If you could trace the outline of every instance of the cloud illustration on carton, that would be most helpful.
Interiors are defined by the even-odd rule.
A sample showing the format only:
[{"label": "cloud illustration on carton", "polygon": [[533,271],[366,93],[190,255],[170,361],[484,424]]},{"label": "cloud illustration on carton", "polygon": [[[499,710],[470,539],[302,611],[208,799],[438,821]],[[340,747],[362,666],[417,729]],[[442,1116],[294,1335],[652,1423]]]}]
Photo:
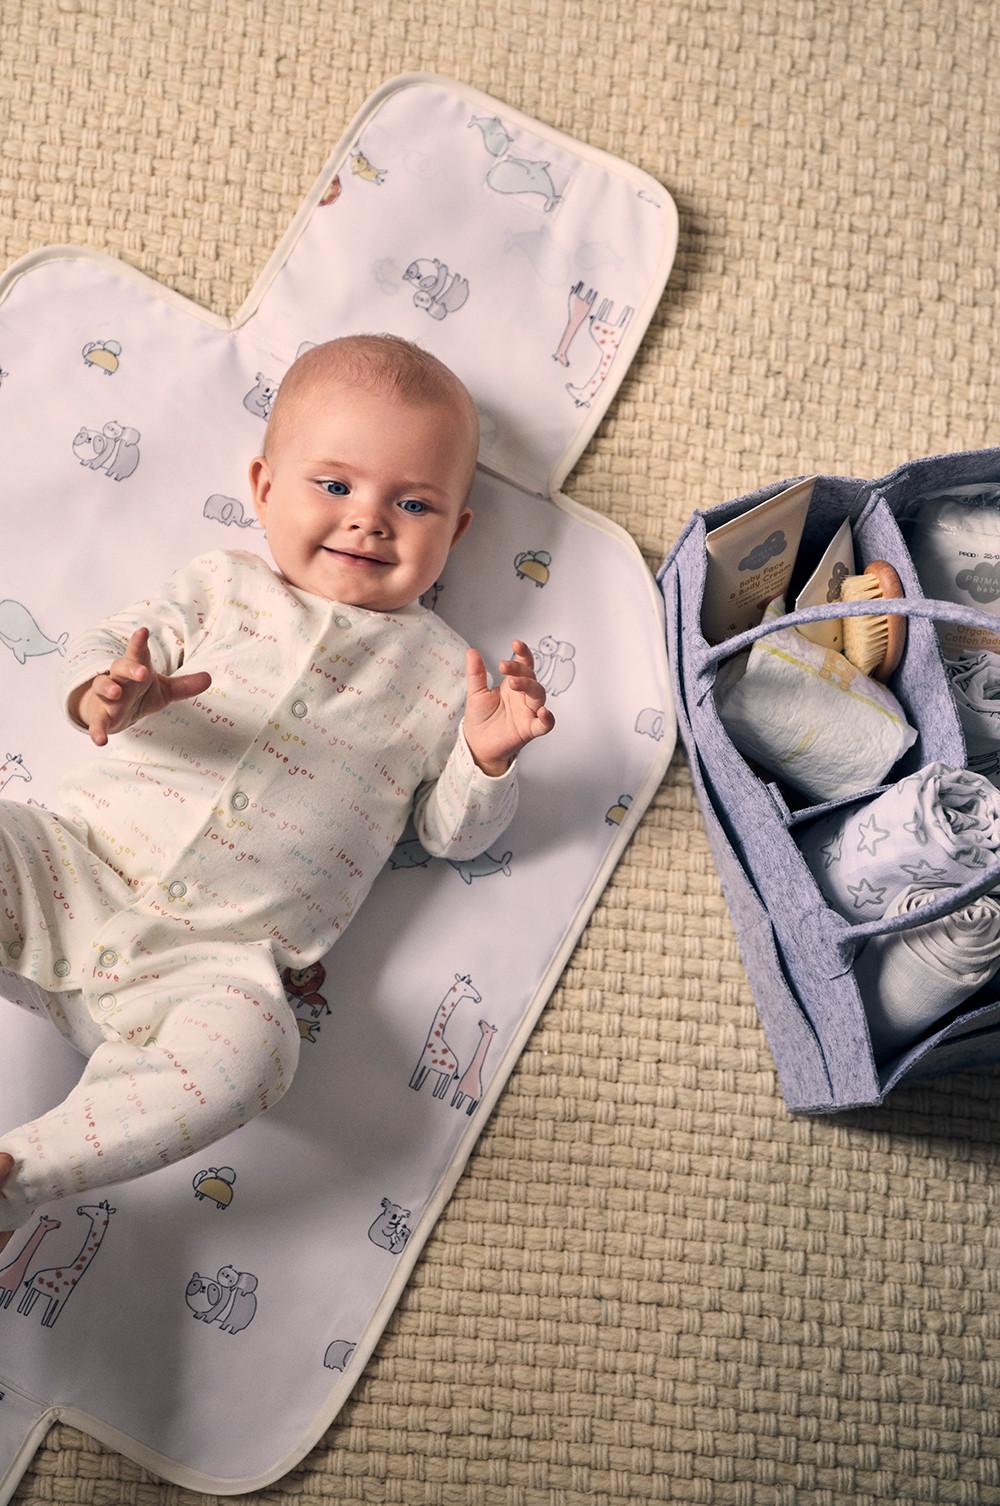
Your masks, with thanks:
[{"label": "cloud illustration on carton", "polygon": [[741,560],[738,567],[740,571],[758,570],[768,563],[770,559],[781,555],[787,549],[787,541],[783,530],[777,530],[771,534],[763,541],[754,546],[748,555]]}]

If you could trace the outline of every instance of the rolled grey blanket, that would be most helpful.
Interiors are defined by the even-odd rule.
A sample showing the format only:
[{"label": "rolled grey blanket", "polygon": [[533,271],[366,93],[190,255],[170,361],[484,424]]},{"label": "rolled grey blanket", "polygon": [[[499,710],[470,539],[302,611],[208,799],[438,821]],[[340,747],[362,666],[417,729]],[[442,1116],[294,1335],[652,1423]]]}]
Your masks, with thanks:
[{"label": "rolled grey blanket", "polygon": [[883,916],[893,897],[909,884],[957,886],[967,882],[1000,855],[1000,791],[990,781],[968,769],[955,769],[941,763],[932,763],[905,778],[865,805],[835,812],[803,830],[800,849],[829,904],[854,923]]},{"label": "rolled grey blanket", "polygon": [[[1000,965],[1000,904],[991,896],[983,896],[953,913],[908,930],[870,938],[856,962],[856,977],[869,1025],[875,1058],[889,1059],[919,1038],[940,1018],[966,1000],[993,976]],[[885,915],[909,914],[941,896],[942,885],[909,885],[894,897]]]}]

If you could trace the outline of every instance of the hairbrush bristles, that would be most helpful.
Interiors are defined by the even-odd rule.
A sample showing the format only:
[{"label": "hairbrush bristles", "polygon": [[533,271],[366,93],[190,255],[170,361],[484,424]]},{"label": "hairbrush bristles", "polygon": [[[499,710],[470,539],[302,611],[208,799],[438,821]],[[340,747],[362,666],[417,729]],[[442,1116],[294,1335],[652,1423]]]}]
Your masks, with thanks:
[{"label": "hairbrush bristles", "polygon": [[[880,681],[886,681],[899,664],[905,642],[906,625],[903,617],[898,615],[874,616],[866,617],[849,617],[842,619],[844,643],[844,656],[862,672]],[[869,563],[862,575],[844,577],[841,589],[841,600],[852,601],[901,598],[904,594],[898,574],[888,562],[879,560]]]}]

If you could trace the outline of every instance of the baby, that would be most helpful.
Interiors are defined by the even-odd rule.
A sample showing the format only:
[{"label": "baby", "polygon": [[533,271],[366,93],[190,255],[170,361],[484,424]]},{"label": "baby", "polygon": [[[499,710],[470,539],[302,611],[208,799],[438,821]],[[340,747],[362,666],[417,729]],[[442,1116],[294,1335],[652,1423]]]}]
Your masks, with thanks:
[{"label": "baby", "polygon": [[467,389],[441,361],[397,337],[365,335],[316,345],[293,363],[280,386],[260,454],[248,471],[253,501],[278,572],[250,552],[211,550],[175,572],[158,594],[110,617],[72,644],[65,668],[66,711],[103,752],[62,780],[54,812],[0,799],[0,993],[50,1020],[89,1059],[77,1086],[56,1109],[0,1136],[0,1249],[41,1203],[149,1172],[201,1150],[279,1100],[295,1073],[301,1035],[280,979],[281,968],[303,969],[326,953],[350,921],[411,816],[422,845],[435,857],[470,858],[484,852],[508,824],[516,808],[516,754],[554,725],[527,646],[517,639],[492,688],[481,656],[420,603],[473,518],[466,501],[475,471],[479,421]]}]

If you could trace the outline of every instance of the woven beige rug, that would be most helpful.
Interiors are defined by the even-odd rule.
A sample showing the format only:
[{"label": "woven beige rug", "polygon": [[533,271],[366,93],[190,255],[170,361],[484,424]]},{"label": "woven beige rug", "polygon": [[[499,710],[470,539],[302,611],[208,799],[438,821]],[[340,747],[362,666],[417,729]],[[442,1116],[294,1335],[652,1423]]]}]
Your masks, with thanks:
[{"label": "woven beige rug", "polygon": [[[830,1120],[793,1120],[783,1107],[683,763],[676,760],[530,1041],[361,1383],[323,1442],[284,1480],[247,1500],[459,1506],[610,1506],[657,1501],[725,1506],[851,1506],[1000,1503],[1000,1177],[995,1072],[902,1090],[882,1110]],[[239,306],[354,111],[383,79],[417,68],[456,77],[654,174],[677,199],[681,228],[677,267],[629,379],[565,490],[630,530],[655,568],[690,509],[805,470],[875,476],[908,457],[997,442],[1000,365],[995,355],[1000,11],[972,0],[888,0],[887,4],[738,0],[507,0],[502,11],[454,0],[146,0],[0,0],[0,254],[4,263],[42,244],[83,243],[113,253],[226,316]],[[218,1500],[166,1484],[71,1428],[56,1426],[20,1485],[16,1503],[187,1506]]]}]

